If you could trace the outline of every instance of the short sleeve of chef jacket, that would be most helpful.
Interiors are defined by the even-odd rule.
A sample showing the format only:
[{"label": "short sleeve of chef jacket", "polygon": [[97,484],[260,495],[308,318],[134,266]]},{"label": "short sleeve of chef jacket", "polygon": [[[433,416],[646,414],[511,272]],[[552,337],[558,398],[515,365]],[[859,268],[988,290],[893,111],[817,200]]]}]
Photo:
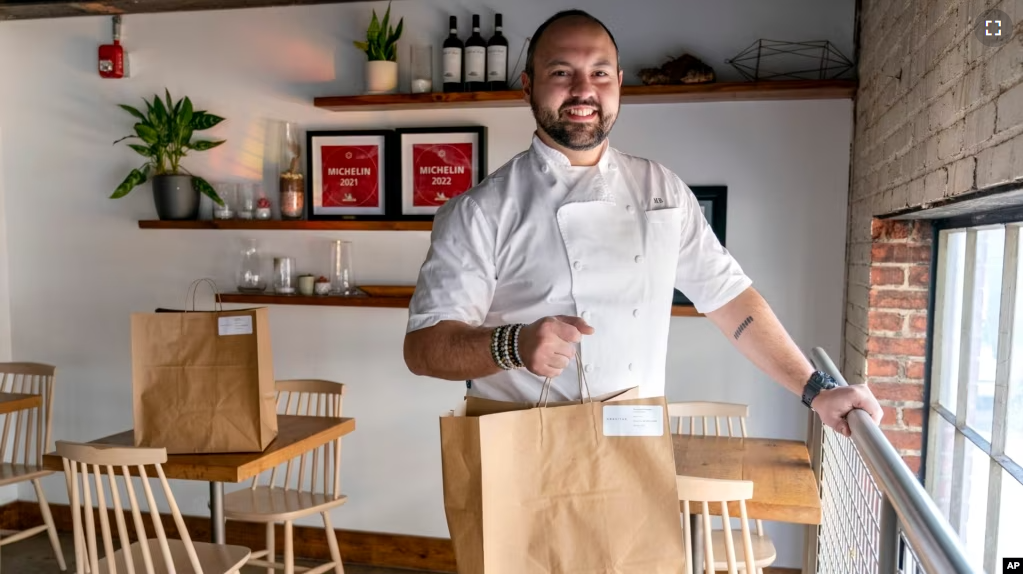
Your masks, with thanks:
[{"label": "short sleeve of chef jacket", "polygon": [[426,328],[445,320],[456,320],[472,326],[480,326],[484,322],[492,300],[496,283],[496,273],[494,261],[495,245],[495,233],[477,203],[468,195],[461,195],[446,202],[435,214],[430,246],[419,276],[414,294],[410,302],[407,332]]},{"label": "short sleeve of chef jacket", "polygon": [[702,212],[696,196],[675,174],[669,173],[667,181],[677,186],[679,204],[682,209],[682,223],[675,286],[693,302],[696,310],[702,314],[717,310],[748,288],[752,283],[751,279],[745,274],[738,263],[720,242]]}]

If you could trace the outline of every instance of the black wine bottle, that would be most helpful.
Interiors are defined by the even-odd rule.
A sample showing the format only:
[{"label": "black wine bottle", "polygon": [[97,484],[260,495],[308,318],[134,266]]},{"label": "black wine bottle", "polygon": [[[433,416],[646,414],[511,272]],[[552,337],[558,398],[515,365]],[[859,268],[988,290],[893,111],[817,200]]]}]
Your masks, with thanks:
[{"label": "black wine bottle", "polygon": [[457,25],[457,20],[455,16],[449,16],[449,34],[443,43],[443,92],[462,92],[464,87],[463,76],[463,42],[458,38]]},{"label": "black wine bottle", "polygon": [[494,33],[488,41],[486,50],[487,84],[487,89],[494,91],[508,90],[507,75],[508,41],[502,34],[502,14],[495,14],[494,27]]},{"label": "black wine bottle", "polygon": [[480,16],[475,14],[472,17],[472,34],[465,43],[465,77],[465,89],[470,92],[486,90],[486,43],[480,33]]}]

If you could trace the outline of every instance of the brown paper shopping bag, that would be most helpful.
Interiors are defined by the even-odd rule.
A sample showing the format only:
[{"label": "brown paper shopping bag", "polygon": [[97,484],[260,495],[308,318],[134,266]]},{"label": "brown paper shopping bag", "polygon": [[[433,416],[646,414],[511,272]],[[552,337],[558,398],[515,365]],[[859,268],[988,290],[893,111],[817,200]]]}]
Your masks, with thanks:
[{"label": "brown paper shopping bag", "polygon": [[166,448],[169,453],[262,452],[278,434],[268,312],[266,308],[225,311],[194,311],[197,280],[189,287],[193,310],[136,313],[131,316],[134,441],[136,446]]},{"label": "brown paper shopping bag", "polygon": [[[634,389],[613,397],[548,406],[543,399],[551,385],[546,380],[541,400],[531,407],[509,402],[503,413],[494,402],[468,398],[458,410],[440,418],[443,485],[446,516],[460,574],[681,574],[685,565],[675,474],[674,456],[664,398],[632,399]],[[586,385],[580,368],[581,388]]]}]

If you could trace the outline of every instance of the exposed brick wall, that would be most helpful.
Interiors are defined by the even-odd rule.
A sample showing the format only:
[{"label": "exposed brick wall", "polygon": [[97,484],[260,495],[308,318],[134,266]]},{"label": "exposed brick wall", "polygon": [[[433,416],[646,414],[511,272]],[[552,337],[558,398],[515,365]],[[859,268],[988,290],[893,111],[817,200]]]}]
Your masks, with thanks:
[{"label": "exposed brick wall", "polygon": [[[843,373],[850,382],[868,382],[886,406],[885,431],[912,467],[918,465],[922,439],[920,434],[928,277],[931,246],[927,224],[880,223],[875,218],[930,205],[997,184],[1020,180],[1022,173],[1021,0],[863,0],[859,16],[858,92],[856,99],[848,231],[846,316]],[[1009,14],[1014,22],[1014,39],[1001,47],[985,47],[974,35],[975,19],[993,6]]]},{"label": "exposed brick wall", "polygon": [[866,359],[864,377],[883,407],[883,431],[914,472],[918,472],[921,458],[924,397],[924,362],[926,346],[928,296],[931,251],[931,225],[926,221],[875,220],[872,224],[872,242],[865,346],[862,350]]}]

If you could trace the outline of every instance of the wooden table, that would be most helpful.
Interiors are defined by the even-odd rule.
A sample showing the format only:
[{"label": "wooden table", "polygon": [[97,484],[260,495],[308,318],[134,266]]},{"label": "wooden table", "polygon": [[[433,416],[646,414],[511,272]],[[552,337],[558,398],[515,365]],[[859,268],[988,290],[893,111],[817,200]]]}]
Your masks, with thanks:
[{"label": "wooden table", "polygon": [[[736,480],[749,480],[754,483],[753,498],[746,503],[748,518],[811,525],[821,524],[821,503],[806,444],[799,441],[757,438],[736,438],[672,435],[677,475]],[[703,572],[702,522],[699,518],[700,505],[691,505],[691,534],[693,553],[693,572]],[[729,507],[730,516],[739,516],[739,506],[731,503]]]},{"label": "wooden table", "polygon": [[39,407],[43,404],[41,395],[35,394],[26,394],[18,393],[0,392],[0,414],[6,414],[21,410]]},{"label": "wooden table", "polygon": [[[747,502],[748,518],[803,524],[821,524],[821,503],[806,444],[798,441],[757,438],[733,438],[672,435],[677,475],[736,480],[751,480],[754,484],[753,498]],[[730,514],[738,517],[738,506],[730,505]],[[699,512],[699,507],[693,507],[693,513]]]},{"label": "wooden table", "polygon": [[[223,483],[228,482],[236,483],[242,482],[314,448],[324,445],[355,430],[355,419],[285,415],[278,415],[278,436],[263,452],[218,454],[170,454],[162,467],[168,479],[196,480],[209,481],[210,487],[211,531],[214,543],[224,544]],[[129,447],[134,445],[133,429],[95,440],[89,443]],[[48,469],[63,472],[62,459],[53,452],[43,456],[43,466]]]}]

